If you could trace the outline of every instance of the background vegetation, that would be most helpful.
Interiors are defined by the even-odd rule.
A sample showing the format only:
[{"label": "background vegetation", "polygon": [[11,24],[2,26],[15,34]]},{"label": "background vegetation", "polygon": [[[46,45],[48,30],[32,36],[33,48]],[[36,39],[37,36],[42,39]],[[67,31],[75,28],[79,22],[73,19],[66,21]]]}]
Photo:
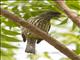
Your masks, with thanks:
[{"label": "background vegetation", "polygon": [[[54,1],[50,0],[45,0],[41,1],[37,0],[27,1],[29,0],[25,1],[27,0],[22,0],[10,1],[4,0],[6,1],[1,1],[0,3],[1,7],[14,13],[20,17],[24,18],[26,20],[31,17],[35,16],[41,13],[42,12],[49,10],[54,10],[62,13],[62,16],[58,19],[54,18],[56,19],[53,18],[51,21],[51,29],[49,33],[51,34],[51,36],[62,42],[66,45],[70,45],[73,44],[75,45],[75,49],[74,52],[76,52],[79,56],[80,54],[80,29],[71,21],[70,20],[64,13],[64,12],[59,9],[58,6]],[[0,25],[1,37],[0,35],[1,42],[1,46],[0,44],[1,48],[0,50],[1,54],[0,52],[1,56],[1,60],[15,60],[13,56],[15,55],[14,50],[19,48],[14,44],[14,42],[19,43],[17,42],[21,42],[19,38],[16,36],[20,35],[21,31],[17,24],[16,24],[13,22],[2,16],[0,16],[0,18],[1,22],[0,20],[1,27]],[[67,4],[69,8],[71,8],[72,11],[76,13],[80,16],[80,6],[79,8],[80,4],[80,1],[78,0],[73,0],[69,1],[71,0],[66,0],[66,4]],[[47,52],[43,54],[43,56],[51,60],[51,59]],[[64,57],[60,60],[68,60],[68,58],[64,58]],[[38,59],[38,57],[35,58]],[[30,58],[32,58],[31,56]]]}]

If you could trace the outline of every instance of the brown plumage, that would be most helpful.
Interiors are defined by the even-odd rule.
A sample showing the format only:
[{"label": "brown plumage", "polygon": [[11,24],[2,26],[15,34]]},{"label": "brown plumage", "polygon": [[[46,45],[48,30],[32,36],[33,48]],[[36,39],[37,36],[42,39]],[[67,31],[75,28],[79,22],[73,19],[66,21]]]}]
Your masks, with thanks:
[{"label": "brown plumage", "polygon": [[[27,21],[27,22],[32,24],[39,28],[47,33],[48,33],[49,30],[51,25],[50,24],[50,19],[53,17],[57,17],[61,15],[59,14],[61,13],[52,11],[49,11],[45,12],[37,16],[29,18]],[[25,50],[25,52],[30,53],[36,54],[35,53],[35,44],[37,40],[37,44],[38,43],[42,42],[40,41],[44,39],[42,39],[38,36],[35,34],[31,32],[27,29],[23,27],[22,29],[22,33],[23,41],[25,42],[27,39],[27,46]]]}]

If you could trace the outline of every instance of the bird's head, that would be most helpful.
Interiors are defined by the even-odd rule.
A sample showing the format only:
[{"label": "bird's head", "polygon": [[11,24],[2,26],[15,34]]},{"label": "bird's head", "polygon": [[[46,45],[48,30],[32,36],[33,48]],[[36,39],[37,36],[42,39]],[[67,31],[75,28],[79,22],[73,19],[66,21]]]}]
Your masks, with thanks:
[{"label": "bird's head", "polygon": [[61,13],[54,11],[47,11],[41,14],[40,15],[40,16],[45,17],[45,16],[50,18],[54,17],[58,17],[62,14]]},{"label": "bird's head", "polygon": [[44,13],[53,17],[58,17],[62,14],[61,13],[54,11],[48,11]]}]

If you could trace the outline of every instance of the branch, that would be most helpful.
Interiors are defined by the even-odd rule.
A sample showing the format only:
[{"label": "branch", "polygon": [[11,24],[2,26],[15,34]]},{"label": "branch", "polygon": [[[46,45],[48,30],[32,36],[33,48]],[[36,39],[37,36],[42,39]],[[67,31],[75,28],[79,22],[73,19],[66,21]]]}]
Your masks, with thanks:
[{"label": "branch", "polygon": [[66,5],[64,0],[55,0],[55,1],[59,6],[61,9],[62,10],[66,13],[69,18],[80,28],[80,16],[79,16],[70,10],[71,9],[67,7],[69,6]]},{"label": "branch", "polygon": [[60,51],[61,52],[73,60],[80,60],[80,57],[66,47],[66,46],[55,39],[51,37],[45,32],[41,30],[33,25],[27,22],[21,18],[20,18],[17,16],[13,14],[6,10],[0,8],[0,12],[1,10],[0,15],[1,15],[8,18],[8,19],[13,21],[13,22],[17,23],[22,26],[29,29],[30,31],[38,35],[48,42],[50,44]]}]

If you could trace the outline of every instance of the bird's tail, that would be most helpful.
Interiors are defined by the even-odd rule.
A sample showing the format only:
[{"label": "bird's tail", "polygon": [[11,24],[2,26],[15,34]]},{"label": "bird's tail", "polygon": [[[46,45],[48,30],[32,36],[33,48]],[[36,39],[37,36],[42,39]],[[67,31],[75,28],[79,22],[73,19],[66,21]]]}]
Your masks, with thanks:
[{"label": "bird's tail", "polygon": [[25,51],[25,52],[35,54],[35,44],[36,40],[27,40],[27,45]]}]

